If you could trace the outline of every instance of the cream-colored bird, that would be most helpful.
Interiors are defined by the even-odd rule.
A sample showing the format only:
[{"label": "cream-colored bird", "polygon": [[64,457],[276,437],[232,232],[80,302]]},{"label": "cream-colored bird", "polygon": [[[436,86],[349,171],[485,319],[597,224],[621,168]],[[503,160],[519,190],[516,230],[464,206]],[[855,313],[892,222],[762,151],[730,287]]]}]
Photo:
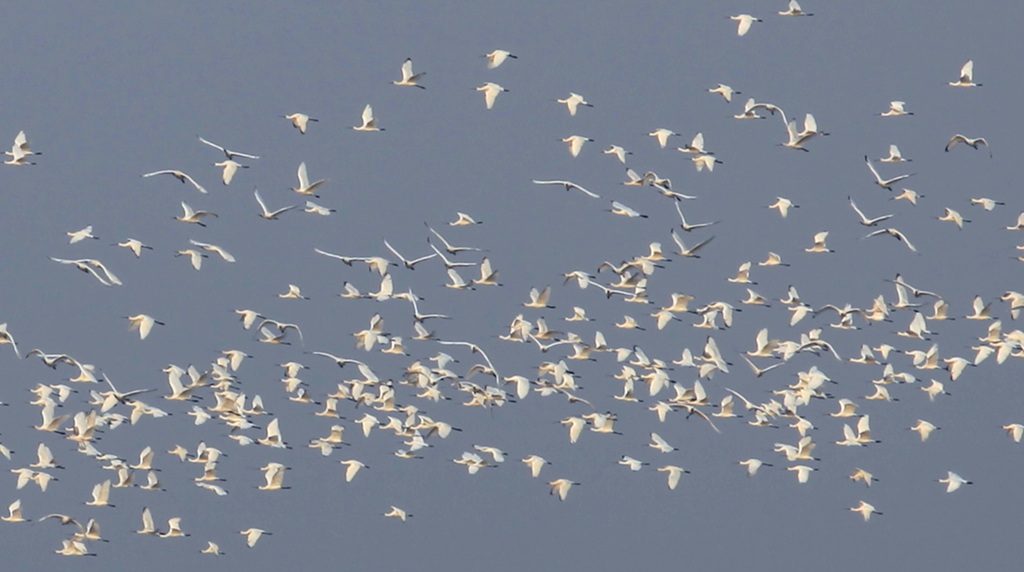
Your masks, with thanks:
[{"label": "cream-colored bird", "polygon": [[353,130],[365,132],[371,132],[382,131],[385,129],[377,127],[376,123],[376,119],[374,116],[372,106],[368,103],[364,108],[361,117],[361,125],[351,127]]},{"label": "cream-colored bird", "polygon": [[205,227],[206,225],[201,221],[204,217],[209,216],[218,217],[217,213],[201,210],[197,211],[195,210],[185,202],[180,202],[184,213],[179,217],[175,217],[176,220],[183,222],[194,224]]},{"label": "cream-colored bird", "polygon": [[954,82],[949,82],[949,85],[955,87],[979,87],[983,84],[973,82],[973,74],[974,64],[973,60],[968,60],[961,68],[958,80]]},{"label": "cream-colored bird", "polygon": [[488,82],[483,85],[476,88],[476,91],[483,92],[485,103],[487,109],[492,109],[496,99],[500,93],[508,92],[509,90],[496,83]]},{"label": "cream-colored bird", "polygon": [[425,86],[423,86],[418,83],[425,74],[425,71],[414,75],[412,68],[412,58],[407,58],[403,63],[401,70],[402,78],[396,81],[392,81],[392,84],[397,86],[414,87],[425,89]]},{"label": "cream-colored bird", "polygon": [[585,100],[583,96],[572,92],[571,91],[569,96],[563,99],[555,100],[559,103],[566,105],[571,116],[575,116],[579,106],[594,107]]},{"label": "cream-colored bird", "polygon": [[129,321],[129,331],[138,331],[141,340],[145,340],[152,330],[154,324],[161,325],[165,325],[165,323],[157,320],[150,316],[145,314],[139,314],[126,317]]},{"label": "cream-colored bird", "polygon": [[748,14],[740,14],[738,15],[730,16],[730,19],[738,22],[737,35],[742,37],[748,33],[751,27],[753,22],[762,22],[764,21]]},{"label": "cream-colored bird", "polygon": [[500,66],[508,59],[516,59],[519,57],[506,50],[496,49],[484,56],[487,60],[487,69],[494,69]]},{"label": "cream-colored bird", "polygon": [[291,189],[297,193],[303,195],[318,197],[316,193],[317,189],[327,181],[327,179],[321,179],[311,183],[309,179],[306,164],[307,163],[301,162],[297,170],[298,186]]},{"label": "cream-colored bird", "polygon": [[299,112],[280,116],[283,118],[288,119],[295,128],[298,129],[301,134],[305,134],[308,126],[308,122],[317,122],[320,120]]}]

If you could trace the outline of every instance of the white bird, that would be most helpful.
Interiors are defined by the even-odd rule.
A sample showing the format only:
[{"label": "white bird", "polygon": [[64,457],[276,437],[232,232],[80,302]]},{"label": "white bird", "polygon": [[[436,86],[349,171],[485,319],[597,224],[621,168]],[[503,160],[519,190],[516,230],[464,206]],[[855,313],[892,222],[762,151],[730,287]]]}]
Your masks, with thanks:
[{"label": "white bird", "polygon": [[263,535],[271,535],[271,533],[261,529],[252,527],[239,532],[246,538],[246,546],[252,549]]},{"label": "white bird", "polygon": [[902,232],[894,228],[883,228],[872,232],[862,238],[862,240],[873,236],[884,234],[887,234],[895,238],[899,241],[904,243],[910,251],[918,255],[918,251]]},{"label": "white bird", "polygon": [[546,185],[560,185],[564,187],[567,192],[574,189],[583,193],[592,198],[601,198],[598,194],[591,192],[579,185],[570,181],[558,180],[533,180],[533,184]]},{"label": "white bird", "polygon": [[951,493],[959,489],[963,484],[972,485],[973,482],[965,479],[956,473],[951,471],[947,471],[947,477],[942,479],[937,479],[937,482],[942,483],[947,485],[946,490],[947,493]]},{"label": "white bird", "polygon": [[112,484],[111,480],[108,479],[103,482],[95,485],[92,491],[92,501],[84,503],[89,506],[108,506],[112,507],[115,505],[110,505],[109,502],[110,489]]},{"label": "white bird", "polygon": [[271,422],[267,424],[266,431],[266,437],[257,440],[256,443],[263,445],[278,448],[288,448],[283,440],[281,432],[279,428],[279,418],[275,417]]},{"label": "white bird", "polygon": [[550,488],[550,494],[558,496],[560,501],[564,501],[566,498],[572,486],[581,484],[564,478],[560,478],[548,483]]},{"label": "white bird", "polygon": [[26,522],[22,514],[21,505],[21,500],[19,499],[12,502],[8,507],[9,515],[7,516],[0,517],[0,520],[7,522],[13,523]]},{"label": "white bird", "polygon": [[345,475],[345,481],[349,483],[353,480],[360,470],[370,467],[359,461],[354,459],[340,461],[339,463],[346,466]]},{"label": "white bird", "polygon": [[314,182],[310,183],[307,172],[307,168],[305,162],[301,162],[297,171],[297,177],[299,182],[298,186],[291,189],[295,192],[302,195],[307,195],[317,197],[316,190],[328,180],[326,179],[321,179]]},{"label": "white bird", "polygon": [[614,214],[631,218],[648,218],[648,215],[639,213],[639,212],[617,201],[611,201],[611,207],[610,212]]},{"label": "white bird", "polygon": [[668,138],[671,136],[677,136],[678,134],[668,129],[664,128],[659,128],[647,134],[656,138],[661,148],[665,148],[667,146]]},{"label": "white bird", "polygon": [[788,4],[787,10],[783,11],[779,11],[778,14],[782,16],[813,16],[813,13],[808,13],[803,11],[797,0],[790,0]]},{"label": "white bird", "polygon": [[623,147],[616,145],[610,145],[609,148],[603,151],[604,154],[610,154],[616,156],[621,163],[625,165],[626,159],[626,155],[632,155],[632,152],[626,151]]},{"label": "white bird", "polygon": [[12,149],[12,151],[7,153],[11,158],[4,161],[4,165],[21,166],[35,165],[37,163],[27,160],[28,153],[27,155],[19,146],[15,145]]},{"label": "white bird", "polygon": [[922,194],[907,188],[901,188],[901,194],[892,197],[888,200],[905,200],[909,202],[914,205],[918,204],[917,203],[917,199],[926,196]]},{"label": "white bird", "polygon": [[133,331],[137,330],[142,341],[147,338],[152,329],[154,324],[165,325],[165,323],[157,320],[146,314],[139,314],[126,317],[129,321],[129,329]]},{"label": "white bird", "polygon": [[738,22],[737,35],[739,36],[743,36],[747,34],[751,27],[752,23],[757,22],[763,22],[763,20],[754,17],[748,14],[741,14],[739,15],[730,16],[730,19]]},{"label": "white bird", "polygon": [[234,256],[224,249],[219,246],[190,239],[189,241],[191,244],[209,252],[217,254],[226,262],[235,262]]},{"label": "white bird", "polygon": [[425,71],[418,74],[413,74],[411,58],[407,58],[403,63],[401,70],[402,76],[401,80],[396,81],[392,81],[392,84],[397,86],[416,87],[421,89],[425,89],[425,86],[419,85],[418,81],[425,75]]},{"label": "white bird", "polygon": [[328,216],[332,213],[337,212],[337,209],[325,207],[316,203],[312,201],[307,200],[305,204],[304,212],[324,216]]},{"label": "white bird", "polygon": [[650,464],[645,462],[640,461],[627,455],[623,455],[618,462],[618,464],[626,466],[629,470],[634,471],[640,471],[642,467]]},{"label": "white bird", "polygon": [[736,119],[764,119],[765,117],[758,114],[756,111],[761,108],[768,110],[773,114],[777,111],[781,111],[781,109],[774,105],[769,103],[757,103],[754,98],[748,98],[744,105],[744,109],[742,113],[732,116]]},{"label": "white bird", "polygon": [[233,179],[234,176],[240,168],[249,168],[249,165],[243,165],[231,159],[226,159],[213,165],[222,168],[222,181],[224,185],[229,185]]},{"label": "white bird", "polygon": [[157,534],[161,538],[174,538],[191,536],[188,534],[183,532],[181,528],[181,517],[175,517],[168,519],[168,530],[165,532]]},{"label": "white bird", "polygon": [[160,170],[140,175],[143,177],[150,177],[163,174],[170,175],[176,178],[184,184],[185,182],[192,184],[196,190],[204,194],[208,191],[190,176],[182,171],[178,170]]},{"label": "white bird", "polygon": [[908,162],[912,159],[907,159],[903,157],[899,149],[896,145],[892,144],[889,147],[889,155],[880,159],[881,162],[891,163]]},{"label": "white bird", "polygon": [[352,129],[358,131],[368,132],[383,131],[384,129],[376,127],[376,119],[374,118],[372,106],[368,103],[364,108],[361,117],[362,124],[358,126],[353,126]]},{"label": "white bird", "polygon": [[929,422],[921,419],[918,419],[914,426],[908,429],[918,433],[922,442],[927,441],[930,436],[930,434],[940,428]]},{"label": "white bird", "polygon": [[1020,443],[1024,434],[1024,424],[1016,423],[1005,425],[1001,428],[1006,431],[1008,435],[1012,438],[1015,443]]},{"label": "white bird", "polygon": [[[80,270],[92,275],[105,286],[122,285],[122,282],[99,261],[94,259],[85,259],[69,260],[51,257],[51,260],[62,264],[74,266]],[[104,276],[101,276],[96,270],[102,270]]]},{"label": "white bird", "polygon": [[767,206],[767,208],[777,209],[782,218],[787,218],[790,208],[799,208],[799,205],[794,204],[791,200],[783,197],[777,197],[775,202],[772,204]]},{"label": "white bird", "polygon": [[318,122],[319,120],[303,113],[293,113],[281,116],[283,118],[290,120],[293,126],[299,130],[301,134],[305,134],[309,122]]},{"label": "white bird", "polygon": [[961,142],[977,150],[979,145],[984,145],[989,151],[990,157],[992,157],[992,151],[986,139],[982,137],[972,138],[959,134],[955,134],[946,145],[945,150],[947,152],[949,151]]},{"label": "white bird", "polygon": [[476,88],[476,91],[483,92],[484,94],[486,109],[492,109],[495,101],[498,95],[503,92],[508,92],[509,90],[496,83],[488,82],[483,85]]},{"label": "white bird", "polygon": [[957,81],[953,82],[949,82],[949,85],[955,87],[979,87],[983,84],[973,82],[973,70],[974,64],[973,60],[968,60],[962,67]]},{"label": "white bird", "polygon": [[714,235],[706,239],[691,247],[688,248],[673,228],[670,233],[678,248],[677,254],[685,257],[700,258],[697,252],[715,238]]},{"label": "white bird", "polygon": [[709,154],[694,156],[691,160],[695,165],[697,172],[700,172],[706,169],[709,173],[713,171],[715,164],[722,164],[722,161]]},{"label": "white bird", "polygon": [[670,490],[675,490],[677,486],[682,474],[691,472],[675,465],[664,465],[656,470],[660,472],[667,472],[668,476],[667,485]]},{"label": "white bird", "polygon": [[849,509],[850,511],[860,513],[865,522],[869,521],[872,515],[876,514],[880,515],[884,514],[876,510],[874,506],[862,500],[861,500],[857,506],[851,507]]},{"label": "white bird", "polygon": [[241,157],[251,159],[259,159],[259,156],[238,152],[227,149],[219,145],[205,139],[200,136],[197,136],[202,143],[217,149],[224,153],[228,160],[232,160],[236,157]]},{"label": "white bird", "polygon": [[[284,293],[278,294],[278,298],[289,299],[296,299],[309,300],[309,297],[303,296],[299,287],[293,284],[288,284],[288,291]],[[265,323],[270,320],[265,320],[264,323]]]},{"label": "white bird", "polygon": [[289,205],[272,211],[268,209],[265,203],[261,197],[257,189],[254,190],[254,195],[262,211],[259,216],[264,219],[269,220],[274,220],[283,213],[296,208],[296,205]]},{"label": "white bird", "polygon": [[389,511],[382,515],[386,517],[396,518],[404,522],[410,517],[415,516],[408,513],[404,510],[396,506],[392,505]]},{"label": "white bird", "polygon": [[735,90],[731,87],[727,85],[719,83],[716,87],[707,89],[708,93],[716,93],[720,95],[724,98],[726,102],[731,102],[733,95],[740,94],[742,93]]},{"label": "white bird", "polygon": [[829,233],[828,231],[822,231],[815,234],[813,238],[813,245],[810,247],[805,249],[805,252],[816,253],[830,253],[835,251],[830,249],[826,246],[826,240]]},{"label": "white bird", "polygon": [[763,466],[774,466],[755,458],[751,458],[737,463],[741,465],[745,466],[748,474],[748,476],[752,477],[756,475],[759,469]]},{"label": "white bird", "polygon": [[71,245],[86,239],[96,239],[100,238],[93,235],[92,234],[93,227],[90,225],[78,231],[70,231],[65,234],[70,237],[69,242]]},{"label": "white bird", "polygon": [[384,242],[385,246],[400,260],[407,269],[414,270],[416,264],[434,258],[438,256],[436,252],[431,254],[410,260],[405,258],[385,239]]},{"label": "white bird", "polygon": [[[786,124],[788,137],[786,142],[781,143],[782,146],[793,149],[809,151],[802,145],[816,135],[828,135],[828,133],[818,130],[814,117],[809,113],[805,115],[804,124],[804,129],[798,132],[796,129],[796,120],[791,120]],[[783,113],[783,118],[785,121],[785,116]]]},{"label": "white bird", "polygon": [[711,154],[704,149],[704,135],[699,131],[692,139],[691,143],[687,144],[682,147],[677,147],[677,151],[684,153],[695,154]]},{"label": "white bird", "polygon": [[909,112],[905,110],[905,101],[891,101],[889,109],[885,112],[879,114],[884,117],[893,117],[907,115],[913,115],[913,112]]},{"label": "white bird", "polygon": [[497,49],[483,56],[487,59],[487,69],[493,69],[498,67],[509,58],[516,59],[519,57],[506,50]]},{"label": "white bird", "polygon": [[465,213],[457,212],[457,216],[456,220],[448,223],[449,226],[469,226],[483,223],[481,221],[477,221],[471,216]]},{"label": "white bird", "polygon": [[[440,240],[448,253],[453,255],[463,251],[469,251],[478,252],[482,250],[482,249],[474,247],[469,247],[453,246],[439,233],[428,224],[424,223],[431,233]],[[445,261],[445,267],[462,266],[471,266],[475,264],[471,263],[456,263],[448,261],[441,255],[442,260]]]},{"label": "white bird", "polygon": [[971,198],[970,201],[972,205],[976,205],[981,206],[984,210],[988,211],[992,211],[997,206],[1005,206],[1005,202],[996,201],[996,200],[984,197],[978,198]]},{"label": "white bird", "polygon": [[937,220],[947,222],[952,222],[961,230],[963,229],[963,225],[966,221],[968,223],[972,221],[963,218],[958,211],[946,207],[943,215],[938,217]]},{"label": "white bird", "polygon": [[875,226],[880,222],[888,219],[894,216],[893,214],[882,215],[874,218],[868,218],[857,206],[852,197],[848,196],[849,203],[860,219],[861,224],[868,227]]},{"label": "white bird", "polygon": [[32,155],[40,155],[43,153],[32,151],[25,132],[22,129],[16,136],[13,143],[11,151],[5,151],[5,155],[12,157],[24,157]]},{"label": "white bird", "polygon": [[185,202],[180,202],[183,210],[183,215],[179,217],[173,217],[178,221],[195,224],[205,227],[206,225],[201,220],[203,217],[208,216],[218,217],[217,213],[202,210],[196,211]]},{"label": "white bird", "polygon": [[530,468],[531,474],[533,478],[539,477],[542,469],[545,465],[552,464],[543,458],[537,455],[531,455],[522,459],[522,462]]},{"label": "white bird", "polygon": [[258,490],[266,491],[275,490],[281,490],[289,488],[283,485],[284,473],[289,468],[280,463],[275,462],[271,462],[261,468],[264,473],[265,484],[257,487]]},{"label": "white bird", "polygon": [[795,466],[787,467],[787,471],[794,471],[797,475],[797,479],[800,484],[804,484],[808,482],[810,473],[818,470],[817,468],[804,465],[797,465]]},{"label": "white bird", "polygon": [[137,534],[157,534],[157,526],[153,519],[153,514],[148,507],[142,507],[142,527],[134,532]]},{"label": "white bird", "polygon": [[562,139],[560,141],[567,143],[570,154],[574,157],[578,156],[585,142],[593,142],[593,139],[587,137],[576,135],[572,135]]},{"label": "white bird", "polygon": [[592,107],[594,106],[587,102],[584,97],[571,91],[569,96],[563,99],[556,99],[557,103],[565,104],[566,105],[571,116],[575,116],[579,106]]},{"label": "white bird", "polygon": [[207,547],[200,551],[203,554],[220,555],[225,554],[219,550],[219,545],[212,541],[208,541]]},{"label": "white bird", "polygon": [[209,257],[195,249],[183,249],[176,252],[175,256],[187,256],[190,258],[190,262],[193,268],[197,271],[201,269],[203,259]]},{"label": "white bird", "polygon": [[669,453],[674,451],[678,451],[678,448],[672,446],[663,438],[655,432],[650,432],[651,443],[649,443],[649,447],[654,448],[663,453]]},{"label": "white bird", "polygon": [[134,238],[129,238],[124,241],[116,244],[117,246],[126,248],[132,251],[138,259],[141,255],[143,249],[148,250],[153,250],[153,248]]},{"label": "white bird", "polygon": [[867,156],[865,154],[864,158],[866,163],[874,177],[877,185],[885,189],[892,191],[892,185],[914,175],[912,174],[902,175],[889,179],[882,179]]}]

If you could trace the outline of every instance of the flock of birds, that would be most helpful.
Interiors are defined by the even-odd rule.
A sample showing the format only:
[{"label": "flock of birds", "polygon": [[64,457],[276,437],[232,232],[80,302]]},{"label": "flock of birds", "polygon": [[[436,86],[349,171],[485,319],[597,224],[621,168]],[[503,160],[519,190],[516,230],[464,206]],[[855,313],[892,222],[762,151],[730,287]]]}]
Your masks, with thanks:
[{"label": "flock of birds", "polygon": [[[104,449],[103,435],[142,423],[171,427],[186,422],[205,427],[212,441],[228,436],[233,447],[309,448],[308,455],[333,460],[339,487],[366,477],[367,464],[347,453],[346,447],[382,433],[372,446],[391,447],[403,470],[416,471],[416,459],[449,454],[453,467],[472,475],[498,467],[544,481],[551,496],[565,502],[583,477],[563,473],[558,460],[522,450],[522,469],[505,468],[511,445],[475,443],[461,451],[444,444],[456,432],[473,442],[470,426],[455,427],[433,413],[449,400],[485,413],[530,399],[564,400],[565,415],[558,420],[570,444],[593,438],[610,439],[629,431],[615,410],[596,405],[647,409],[666,429],[649,433],[649,450],[625,452],[616,462],[627,470],[664,472],[668,489],[677,490],[698,467],[686,466],[676,446],[684,432],[709,441],[735,431],[777,431],[777,443],[758,458],[733,459],[753,479],[768,467],[792,473],[795,483],[807,483],[828,459],[828,447],[876,447],[881,442],[861,408],[864,401],[896,402],[901,398],[948,399],[959,378],[982,366],[1024,356],[1024,331],[1005,325],[1024,309],[1024,294],[1009,289],[998,299],[948,300],[898,274],[862,308],[839,300],[811,303],[792,285],[782,298],[756,291],[758,273],[785,272],[783,256],[769,251],[763,261],[744,261],[728,282],[746,290],[744,298],[725,288],[717,301],[675,291],[665,300],[649,299],[648,292],[675,264],[710,253],[716,221],[688,222],[687,204],[699,198],[675,189],[670,179],[634,165],[639,155],[613,144],[602,152],[623,165],[626,180],[613,183],[659,194],[673,223],[671,251],[653,236],[648,249],[624,261],[599,263],[593,270],[565,269],[560,286],[543,285],[557,277],[543,276],[512,313],[494,333],[502,341],[461,339],[456,333],[459,316],[428,312],[432,301],[415,294],[425,272],[446,276],[451,297],[478,289],[502,287],[499,260],[491,260],[485,244],[461,244],[460,228],[486,225],[469,213],[455,212],[450,221],[426,224],[421,252],[403,254],[385,239],[379,252],[351,256],[309,246],[348,274],[340,296],[348,304],[384,303],[408,308],[407,321],[385,325],[380,313],[353,335],[354,346],[303,337],[302,325],[251,308],[236,308],[242,349],[226,349],[209,364],[164,367],[168,387],[118,388],[105,366],[46,347],[46,340],[22,340],[17,323],[0,323],[0,340],[16,358],[38,359],[54,379],[31,388],[28,403],[40,408],[39,443],[0,450],[10,463],[16,489],[59,487],[60,458],[77,450],[111,475],[95,485],[87,507],[112,507],[120,489],[135,488],[159,494],[166,487],[191,487],[215,501],[236,486],[253,486],[270,494],[288,489],[288,465],[270,461],[246,483],[226,482],[217,472],[232,453],[202,441],[163,451],[146,446],[139,454]],[[69,530],[55,553],[68,556],[94,555],[93,544],[103,540],[100,513],[70,506],[65,513],[41,514],[16,499],[3,522],[51,521]],[[807,154],[826,135],[811,113],[791,117],[778,105],[748,98],[734,116],[738,120],[781,121],[777,145]],[[269,203],[255,189],[251,208],[270,224],[284,216],[337,217],[337,209],[320,204],[329,179],[312,180],[302,162],[293,191],[304,204]],[[246,378],[245,362],[257,351],[280,357],[282,389],[290,401],[288,409],[270,413]],[[761,327],[747,352],[725,352],[717,341],[739,320],[756,320],[759,312],[784,314],[791,329],[810,327],[789,336]],[[635,333],[685,328],[706,329],[701,343],[672,356],[649,355],[633,338]],[[896,239],[912,256],[923,253],[899,227],[897,214],[868,214],[849,196],[850,219],[864,227],[863,239]],[[915,206],[921,195],[900,185],[914,174],[882,175],[880,166],[909,163],[894,143],[885,158],[865,158],[864,180]],[[563,189],[582,201],[600,201],[608,213],[642,221],[665,213],[644,213],[567,179],[535,178],[533,185]],[[978,338],[967,355],[941,354],[935,323],[955,318],[978,321]],[[220,186],[237,185],[240,174],[261,159],[200,137],[197,141],[219,153]],[[107,288],[131,288],[107,266],[114,253],[102,258],[51,257]],[[846,508],[865,521],[883,513],[869,500],[885,469],[850,466],[849,477],[867,497]],[[598,323],[581,304],[568,310],[554,303],[575,288],[591,291],[590,304],[618,307],[625,314],[618,323]],[[237,262],[226,247],[194,239],[175,253],[199,272],[207,261]],[[699,133],[676,150],[691,160],[697,172],[712,173],[724,163]],[[165,527],[144,507],[138,534],[167,539],[191,536],[182,516],[168,516]],[[833,361],[860,364],[872,390],[854,395],[852,383],[836,384],[826,372]],[[142,174],[155,188],[163,175],[197,192],[191,203],[214,191],[182,169],[162,169]],[[123,318],[142,341],[176,325],[166,318],[140,313]],[[42,161],[24,132],[18,132],[4,165],[29,167]],[[510,343],[536,348],[536,371],[510,371],[503,356]],[[993,155],[985,138],[952,133],[944,152],[957,153],[985,148],[985,160]],[[177,221],[202,227],[217,224],[218,214],[182,202]],[[597,362],[616,380],[614,390],[596,379],[584,384],[571,363]],[[196,463],[193,483],[162,482],[159,469],[171,463]],[[323,417],[324,435],[290,434],[289,416]],[[825,231],[815,233],[794,256],[827,256],[835,252]],[[571,115],[600,112],[582,95],[573,92],[556,100]],[[742,376],[766,380],[762,395],[745,395],[720,382]],[[300,134],[331,126],[303,112],[281,115]],[[137,258],[155,256],[165,249],[128,236],[116,243]],[[974,483],[952,469],[935,477],[936,489],[951,493]],[[430,89],[408,58],[393,86]],[[385,131],[368,104],[350,129],[367,134]],[[488,111],[510,90],[490,80],[477,88]],[[252,548],[270,531],[252,525],[235,531],[237,545]],[[194,549],[210,556],[230,552],[228,538],[200,539]],[[978,89],[971,60],[947,84],[956,89]],[[70,252],[99,239],[88,226],[67,232]],[[892,100],[879,121],[908,121],[913,106]],[[592,138],[573,134],[561,139],[574,159],[586,150]],[[286,284],[277,297],[297,303],[316,303],[296,284]],[[331,389],[302,380],[309,370],[343,377]],[[784,220],[800,206],[780,195],[768,207]],[[379,515],[407,522],[415,515],[384,500]],[[660,127],[647,134],[664,150],[681,134]],[[518,57],[503,49],[485,55],[489,71]],[[763,20],[743,14],[732,16],[742,37]],[[731,105],[739,91],[721,83],[706,90]],[[921,418],[910,429],[926,442],[939,427]],[[1002,428],[1015,443],[1024,437],[1023,423],[1007,419]],[[972,222],[950,207],[937,219],[962,227]],[[990,197],[973,197],[970,203],[988,212],[1006,205]],[[781,16],[812,16],[792,0]],[[366,357],[373,355],[394,368],[385,374]],[[367,273],[375,276],[373,290],[357,285]],[[896,338],[871,324],[896,324]],[[839,353],[852,339],[861,346],[854,354]],[[1024,230],[1024,212],[1006,230]],[[542,315],[556,308],[566,310],[559,320]],[[706,428],[669,422],[685,418]],[[969,303],[970,313],[953,311]],[[444,322],[443,335],[431,327]]]}]

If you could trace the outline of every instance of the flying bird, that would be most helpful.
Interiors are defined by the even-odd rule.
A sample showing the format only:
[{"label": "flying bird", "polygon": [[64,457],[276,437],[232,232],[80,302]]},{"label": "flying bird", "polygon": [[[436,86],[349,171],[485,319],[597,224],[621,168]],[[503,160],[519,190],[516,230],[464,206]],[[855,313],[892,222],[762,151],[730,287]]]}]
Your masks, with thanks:
[{"label": "flying bird", "polygon": [[425,86],[419,85],[418,81],[425,75],[425,71],[418,74],[413,74],[412,67],[412,58],[407,58],[403,63],[401,70],[402,76],[401,80],[392,81],[392,84],[397,86],[416,87],[421,89],[425,89]]},{"label": "flying bird", "polygon": [[301,134],[305,134],[309,122],[317,122],[320,120],[303,113],[294,113],[290,114],[281,116],[281,117],[289,120],[296,129],[298,129]]},{"label": "flying bird", "polygon": [[912,174],[902,175],[889,179],[882,179],[868,157],[865,154],[864,158],[868,167],[875,179],[875,183],[879,186],[892,192],[892,185],[914,175]]},{"label": "flying bird", "polygon": [[893,228],[883,228],[872,232],[862,238],[862,240],[873,236],[877,236],[883,234],[887,234],[895,238],[899,241],[904,243],[910,251],[916,254],[919,254],[918,250],[914,246],[900,230]]},{"label": "flying bird", "polygon": [[492,109],[496,99],[499,94],[504,92],[508,92],[509,90],[496,83],[488,82],[483,85],[476,88],[476,91],[483,92],[485,103],[487,109]]},{"label": "flying bird", "polygon": [[177,170],[160,170],[140,175],[143,177],[151,177],[164,174],[172,176],[179,180],[182,183],[190,183],[198,191],[204,194],[207,194],[207,190],[192,177],[183,171]]},{"label": "flying bird", "polygon": [[742,37],[748,33],[751,27],[753,22],[762,22],[764,21],[748,14],[742,14],[738,15],[730,16],[731,19],[738,22],[737,35]]},{"label": "flying bird", "polygon": [[376,127],[376,120],[373,114],[372,105],[368,104],[364,107],[361,117],[361,125],[351,127],[353,130],[367,132],[383,131],[385,129]]},{"label": "flying bird", "polygon": [[517,59],[517,56],[506,50],[497,49],[483,56],[487,59],[487,69],[494,69],[500,66],[508,59]]},{"label": "flying bird", "polygon": [[979,87],[983,84],[973,82],[973,74],[974,64],[973,60],[968,60],[962,67],[957,81],[953,82],[949,82],[949,85],[955,87]]},{"label": "flying bird", "polygon": [[560,185],[564,187],[566,191],[577,190],[592,198],[599,198],[601,196],[588,190],[577,184],[570,181],[560,180],[533,180],[533,184],[546,185]]},{"label": "flying bird", "polygon": [[992,151],[986,139],[982,137],[972,138],[959,134],[955,134],[946,145],[945,150],[947,153],[958,144],[963,143],[977,150],[980,145],[984,145],[989,151],[990,157],[992,157]]},{"label": "flying bird", "polygon": [[225,155],[228,160],[232,160],[236,157],[239,157],[251,159],[259,159],[260,157],[255,155],[238,152],[227,149],[200,136],[197,136],[202,143],[219,150]]}]

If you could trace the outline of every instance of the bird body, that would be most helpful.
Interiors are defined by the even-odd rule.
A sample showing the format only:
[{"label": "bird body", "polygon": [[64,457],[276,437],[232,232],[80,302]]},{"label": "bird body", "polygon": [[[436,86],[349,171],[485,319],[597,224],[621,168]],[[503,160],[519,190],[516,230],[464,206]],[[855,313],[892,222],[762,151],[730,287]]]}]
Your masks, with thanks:
[{"label": "bird body", "polygon": [[488,82],[483,85],[476,88],[476,91],[483,92],[485,101],[485,105],[487,109],[492,109],[496,99],[499,94],[504,92],[508,92],[509,90],[496,83]]},{"label": "bird body", "polygon": [[396,81],[392,81],[392,84],[397,86],[414,87],[425,89],[425,86],[419,85],[419,80],[425,75],[425,71],[415,75],[412,70],[412,58],[407,58],[403,63],[401,70],[402,78]]}]

